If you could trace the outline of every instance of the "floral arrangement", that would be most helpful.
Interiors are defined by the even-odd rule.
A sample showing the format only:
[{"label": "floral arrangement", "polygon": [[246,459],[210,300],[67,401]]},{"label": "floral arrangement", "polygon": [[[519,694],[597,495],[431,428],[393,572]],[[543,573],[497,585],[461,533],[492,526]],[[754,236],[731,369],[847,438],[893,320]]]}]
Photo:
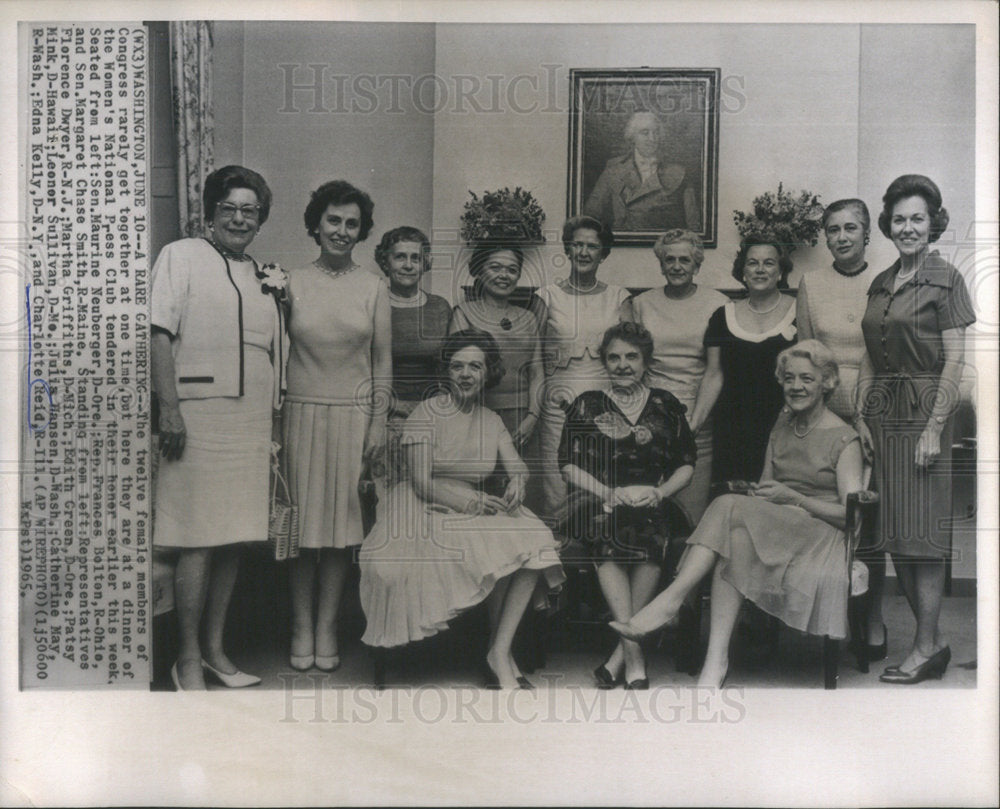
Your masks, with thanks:
[{"label": "floral arrangement", "polygon": [[538,243],[546,241],[541,229],[546,215],[530,191],[517,187],[512,191],[506,187],[492,192],[486,191],[481,198],[469,190],[471,198],[465,204],[461,220],[461,238],[468,243],[484,241],[515,241],[525,243]]},{"label": "floral arrangement", "polygon": [[753,211],[749,213],[734,210],[734,221],[742,239],[753,237],[763,237],[773,239],[782,244],[790,251],[803,244],[815,246],[821,229],[824,207],[819,201],[819,196],[803,189],[797,196],[785,191],[779,182],[777,195],[769,191],[753,199]]}]

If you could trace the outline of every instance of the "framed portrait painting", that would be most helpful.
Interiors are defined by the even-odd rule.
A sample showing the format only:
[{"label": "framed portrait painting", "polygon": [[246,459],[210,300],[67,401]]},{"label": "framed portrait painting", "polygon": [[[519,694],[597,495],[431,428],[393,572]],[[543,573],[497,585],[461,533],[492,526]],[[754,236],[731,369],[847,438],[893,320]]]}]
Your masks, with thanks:
[{"label": "framed portrait painting", "polygon": [[684,228],[697,233],[709,248],[717,245],[717,217],[719,98],[720,69],[629,68],[625,69],[574,69],[570,71],[570,131],[568,201],[568,215],[589,214],[611,225],[619,245],[649,245],[667,229]]}]

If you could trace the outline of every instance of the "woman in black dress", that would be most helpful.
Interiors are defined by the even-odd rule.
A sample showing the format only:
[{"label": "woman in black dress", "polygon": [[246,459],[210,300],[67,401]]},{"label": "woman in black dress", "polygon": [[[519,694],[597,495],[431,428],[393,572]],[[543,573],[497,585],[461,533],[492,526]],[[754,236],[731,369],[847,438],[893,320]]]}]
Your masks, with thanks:
[{"label": "woman in black dress", "polygon": [[[673,534],[667,499],[685,487],[692,478],[697,451],[682,406],[670,392],[646,386],[642,380],[653,354],[653,338],[643,326],[626,321],[606,330],[598,352],[612,383],[609,389],[583,392],[569,407],[559,450],[559,466],[572,491],[568,532],[591,546],[602,591],[617,621],[626,621],[652,598],[658,583],[663,547]],[[624,682],[626,689],[646,689],[649,685],[640,644],[622,639],[607,661],[594,671],[599,687],[609,688]]]},{"label": "woman in black dress", "polygon": [[783,405],[782,391],[773,374],[777,355],[796,341],[795,299],[781,292],[793,266],[784,246],[767,237],[744,239],[734,263],[732,275],[749,290],[747,297],[720,307],[710,318],[705,337],[705,347],[719,347],[723,384],[713,414],[713,481],[739,480],[756,481],[762,472],[769,434]]}]

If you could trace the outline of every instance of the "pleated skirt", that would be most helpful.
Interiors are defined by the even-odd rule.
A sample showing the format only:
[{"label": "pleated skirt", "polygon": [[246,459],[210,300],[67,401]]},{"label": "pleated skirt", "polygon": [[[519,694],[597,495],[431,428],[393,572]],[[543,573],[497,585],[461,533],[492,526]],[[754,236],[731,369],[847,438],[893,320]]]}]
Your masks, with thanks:
[{"label": "pleated skirt", "polygon": [[365,409],[354,404],[334,405],[285,401],[282,424],[284,463],[292,500],[299,508],[300,548],[346,548],[360,545],[364,537],[358,487],[362,471],[362,457],[369,416]]},{"label": "pleated skirt", "polygon": [[418,498],[408,481],[402,481],[389,492],[388,501],[360,551],[360,599],[367,623],[362,641],[369,646],[396,646],[429,637],[445,629],[451,618],[485,600],[499,580],[521,568],[541,570],[539,584],[535,592],[535,607],[544,606],[546,590],[558,587],[565,579],[558,557],[558,546],[549,528],[524,507],[511,515],[473,516],[431,506]]}]

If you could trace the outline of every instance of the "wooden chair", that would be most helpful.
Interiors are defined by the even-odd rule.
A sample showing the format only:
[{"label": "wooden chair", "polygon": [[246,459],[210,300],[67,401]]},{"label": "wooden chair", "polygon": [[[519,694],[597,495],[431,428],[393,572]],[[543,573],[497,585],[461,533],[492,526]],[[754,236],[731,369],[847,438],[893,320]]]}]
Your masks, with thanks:
[{"label": "wooden chair", "polygon": [[[868,674],[869,664],[867,653],[867,618],[870,605],[870,597],[866,584],[863,591],[855,593],[854,569],[857,553],[874,519],[874,513],[879,501],[879,494],[869,490],[863,490],[847,495],[847,523],[845,527],[845,556],[847,575],[844,583],[847,593],[847,616],[850,635],[850,647],[856,658],[859,671]],[[828,690],[837,689],[840,645],[839,639],[823,636],[823,656],[824,688]],[[729,481],[713,487],[713,496],[724,494],[748,494],[750,485],[745,481]],[[699,614],[698,626],[704,598],[697,598],[695,607]],[[865,466],[864,480],[867,485],[870,474],[870,467]],[[781,621],[772,617],[774,628],[780,627]],[[772,637],[777,638],[777,629]]]}]

